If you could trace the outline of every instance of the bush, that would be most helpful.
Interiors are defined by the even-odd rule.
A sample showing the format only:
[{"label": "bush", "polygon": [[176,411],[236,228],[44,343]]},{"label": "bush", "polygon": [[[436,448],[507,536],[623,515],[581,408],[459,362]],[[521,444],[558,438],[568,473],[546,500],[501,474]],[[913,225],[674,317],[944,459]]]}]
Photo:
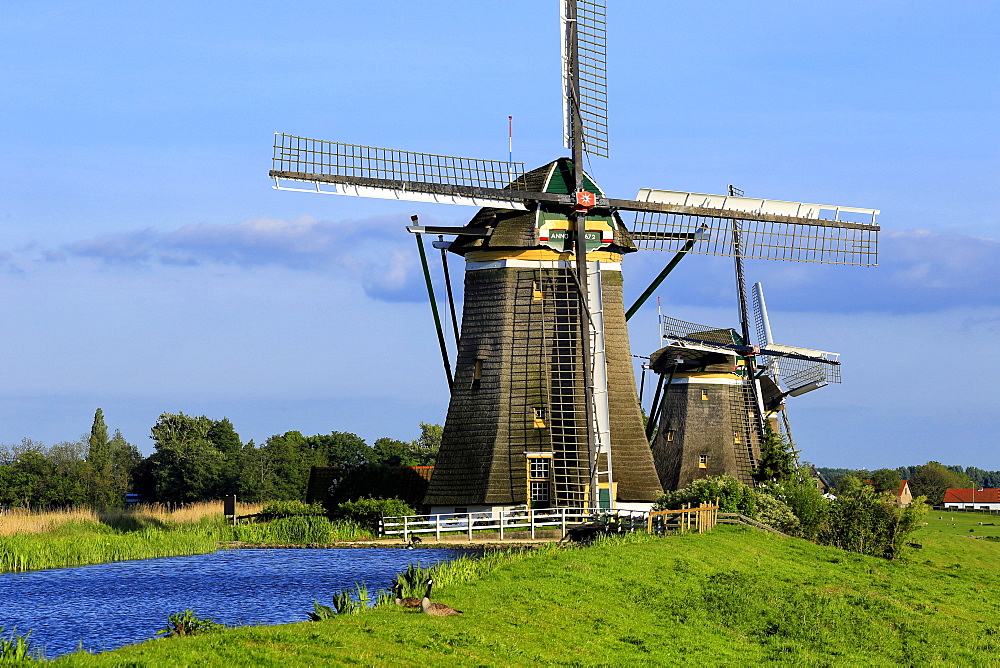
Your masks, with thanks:
[{"label": "bush", "polygon": [[749,487],[732,476],[724,475],[695,480],[687,487],[680,490],[665,492],[659,497],[654,506],[654,510],[667,510],[680,509],[686,504],[714,503],[718,500],[720,512],[733,513],[741,513],[751,517],[757,517],[757,494]]},{"label": "bush", "polygon": [[355,501],[348,501],[337,505],[333,511],[334,518],[354,522],[370,530],[374,531],[378,528],[379,522],[383,517],[392,516],[415,515],[415,510],[398,498],[362,498]]},{"label": "bush", "polygon": [[756,501],[758,514],[756,519],[765,524],[786,534],[797,535],[800,527],[800,522],[789,506],[772,496],[758,492]]},{"label": "bush", "polygon": [[892,560],[897,557],[910,534],[918,528],[927,510],[924,497],[917,497],[908,508],[896,508],[891,493],[877,493],[872,486],[864,485],[850,494],[843,494],[831,503],[829,525],[820,533],[819,542],[842,549]]},{"label": "bush", "polygon": [[824,497],[812,478],[809,469],[801,468],[789,479],[781,482],[768,484],[760,489],[762,493],[780,500],[791,509],[800,524],[794,534],[814,542],[827,525],[829,514],[830,500]]},{"label": "bush", "polygon": [[311,504],[307,504],[294,500],[289,500],[285,501],[276,501],[265,505],[260,514],[264,520],[270,520],[287,517],[306,516],[320,516],[325,515],[325,510],[321,504],[317,503]]}]

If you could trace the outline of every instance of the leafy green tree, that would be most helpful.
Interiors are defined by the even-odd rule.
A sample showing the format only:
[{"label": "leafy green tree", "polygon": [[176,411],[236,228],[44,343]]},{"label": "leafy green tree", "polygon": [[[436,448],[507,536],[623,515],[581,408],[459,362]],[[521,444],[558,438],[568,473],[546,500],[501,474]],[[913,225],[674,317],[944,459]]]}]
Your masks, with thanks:
[{"label": "leafy green tree", "polygon": [[372,448],[371,463],[379,465],[396,467],[403,466],[417,466],[423,464],[416,449],[415,442],[407,442],[384,437],[377,440]]},{"label": "leafy green tree", "polygon": [[873,486],[877,492],[891,492],[897,490],[901,485],[902,480],[899,474],[898,470],[883,468],[872,472],[870,480]]},{"label": "leafy green tree", "polygon": [[865,482],[866,481],[857,475],[851,474],[840,477],[835,484],[835,490],[837,495],[848,494],[853,494],[863,486],[870,484]]},{"label": "leafy green tree", "polygon": [[274,468],[268,455],[263,449],[256,446],[252,440],[244,446],[240,457],[237,495],[242,499],[249,502],[258,502],[272,500],[270,493]]},{"label": "leafy green tree", "polygon": [[954,471],[935,461],[931,461],[919,467],[909,481],[910,487],[914,496],[925,496],[928,503],[932,505],[942,505],[945,492],[949,488],[970,488],[973,484],[968,475]]},{"label": "leafy green tree", "polygon": [[182,412],[177,414],[162,413],[151,431],[155,446],[155,453],[150,457],[152,475],[155,480],[156,498],[161,501],[183,503],[217,498],[223,480],[225,457],[207,436],[214,422],[205,416],[197,417],[187,416]]},{"label": "leafy green tree", "polygon": [[223,418],[222,420],[214,421],[208,431],[207,438],[222,453],[224,460],[218,493],[221,497],[238,493],[243,445],[229,418]]},{"label": "leafy green tree", "polygon": [[320,456],[316,465],[349,468],[361,466],[369,462],[372,453],[371,449],[362,438],[352,433],[335,431],[328,434],[311,436],[306,439],[308,446]]},{"label": "leafy green tree", "polygon": [[277,500],[304,500],[310,468],[322,461],[304,436],[299,431],[290,431],[281,436],[273,436],[266,441],[263,447],[272,467],[273,472],[269,498]]},{"label": "leafy green tree", "polygon": [[88,440],[88,450],[87,459],[97,472],[105,472],[110,465],[110,444],[107,427],[102,409],[97,407]]},{"label": "leafy green tree", "polygon": [[415,452],[420,461],[420,465],[434,465],[441,445],[443,430],[442,425],[420,422],[421,434],[415,442]]},{"label": "leafy green tree", "polygon": [[12,463],[10,475],[8,479],[9,491],[13,504],[26,508],[50,505],[53,501],[53,484],[55,477],[55,468],[40,449],[29,449],[18,454],[16,460]]}]

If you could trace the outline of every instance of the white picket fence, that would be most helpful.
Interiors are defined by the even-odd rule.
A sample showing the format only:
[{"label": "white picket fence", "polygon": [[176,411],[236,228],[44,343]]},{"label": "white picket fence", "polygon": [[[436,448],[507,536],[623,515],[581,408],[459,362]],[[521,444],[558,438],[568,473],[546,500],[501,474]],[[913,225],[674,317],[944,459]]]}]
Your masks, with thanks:
[{"label": "white picket fence", "polygon": [[559,529],[561,536],[566,536],[567,529],[579,524],[605,518],[617,520],[625,530],[646,530],[648,511],[618,509],[596,508],[573,509],[569,508],[492,511],[465,513],[384,517],[380,523],[379,530],[380,537],[401,536],[405,542],[413,536],[433,534],[439,542],[442,535],[465,534],[471,543],[475,532],[493,532],[499,534],[499,540],[504,540],[506,535],[512,532],[522,533],[527,531],[531,539],[535,539],[537,531]]}]

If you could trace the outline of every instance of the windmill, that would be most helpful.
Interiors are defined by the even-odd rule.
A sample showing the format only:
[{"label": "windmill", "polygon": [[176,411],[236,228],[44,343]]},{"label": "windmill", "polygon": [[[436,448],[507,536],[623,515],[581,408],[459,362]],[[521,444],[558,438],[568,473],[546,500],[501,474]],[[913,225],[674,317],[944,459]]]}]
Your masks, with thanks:
[{"label": "windmill", "polygon": [[[733,227],[741,229],[743,257],[857,264],[874,264],[878,229],[875,210],[643,189],[635,200],[609,198],[583,169],[584,157],[608,157],[605,6],[602,0],[560,0],[564,145],[571,154],[529,171],[510,161],[470,159],[323,141],[276,133],[270,174],[277,189],[482,207],[467,225],[460,227],[409,226],[411,233],[453,236],[446,250],[464,257],[466,264],[462,325],[442,443],[425,503],[434,512],[459,512],[522,506],[591,507],[601,503],[614,507],[648,507],[661,489],[644,430],[630,359],[621,286],[621,258],[643,247],[677,252],[666,272],[686,253],[733,255]],[[627,226],[621,212],[635,212],[635,220]]]},{"label": "windmill", "polygon": [[753,345],[736,329],[707,326],[661,316],[662,337],[666,345],[651,355],[649,365],[659,376],[647,434],[657,427],[652,447],[661,482],[665,489],[678,489],[701,477],[728,474],[752,486],[767,420],[777,433],[792,436],[784,409],[786,398],[797,396],[840,380],[840,354],[800,347],[776,344],[773,340],[761,283],[756,283],[753,290],[759,345]]}]

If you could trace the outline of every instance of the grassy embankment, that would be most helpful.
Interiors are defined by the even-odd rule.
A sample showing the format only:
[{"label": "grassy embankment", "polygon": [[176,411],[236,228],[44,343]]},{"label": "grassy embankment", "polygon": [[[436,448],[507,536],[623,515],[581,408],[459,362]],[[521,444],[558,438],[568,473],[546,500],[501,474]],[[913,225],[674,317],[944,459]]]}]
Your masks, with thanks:
[{"label": "grassy embankment", "polygon": [[154,641],[99,655],[69,655],[56,662],[71,665],[250,665],[279,666],[329,663],[467,665],[529,665],[542,663],[695,665],[770,661],[827,665],[854,663],[869,665],[994,665],[1000,648],[1000,542],[965,538],[968,534],[1000,536],[1000,527],[979,526],[978,522],[995,522],[997,517],[933,513],[914,539],[924,545],[894,563],[737,527],[718,527],[712,534],[662,538],[643,537],[581,549],[543,550],[517,563],[504,564],[477,580],[443,585],[435,598],[465,611],[465,615],[436,618],[397,608],[343,616],[329,621],[233,629],[203,636]]}]

